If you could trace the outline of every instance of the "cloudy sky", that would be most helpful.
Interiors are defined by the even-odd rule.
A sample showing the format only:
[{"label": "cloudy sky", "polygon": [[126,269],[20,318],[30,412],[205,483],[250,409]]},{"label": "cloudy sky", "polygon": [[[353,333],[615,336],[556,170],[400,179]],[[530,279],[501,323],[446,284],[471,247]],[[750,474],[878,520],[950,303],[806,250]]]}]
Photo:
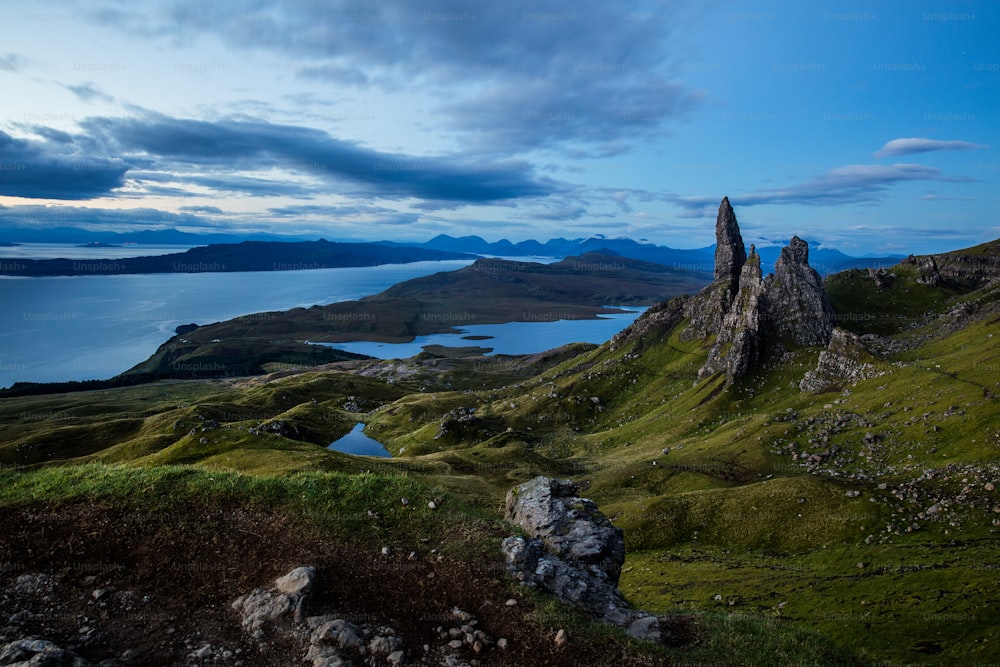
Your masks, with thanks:
[{"label": "cloudy sky", "polygon": [[425,240],[438,233],[479,235],[491,240],[609,235],[629,236],[679,248],[711,244],[715,212],[722,195],[731,197],[748,242],[773,243],[795,235],[854,254],[941,251],[1000,237],[1000,2],[981,1],[720,0],[596,1],[566,0],[390,0],[346,2],[335,0],[28,0],[0,3],[0,225],[74,225],[120,230],[172,227],[193,231],[262,231],[342,239]]}]

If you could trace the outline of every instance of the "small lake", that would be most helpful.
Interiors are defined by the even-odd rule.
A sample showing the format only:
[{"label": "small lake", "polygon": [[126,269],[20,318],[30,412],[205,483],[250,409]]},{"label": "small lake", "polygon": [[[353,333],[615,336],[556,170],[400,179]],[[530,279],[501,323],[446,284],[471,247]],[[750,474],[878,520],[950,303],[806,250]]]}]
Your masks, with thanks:
[{"label": "small lake", "polygon": [[448,347],[463,347],[476,346],[491,349],[488,354],[532,354],[576,342],[600,344],[607,341],[638,318],[647,308],[621,307],[628,312],[601,315],[599,319],[581,320],[561,320],[538,322],[513,322],[502,324],[469,325],[460,328],[460,333],[419,336],[409,343],[388,343],[365,341],[338,343],[317,343],[338,349],[367,355],[382,359],[403,359],[419,354],[426,345],[440,345]]},{"label": "small lake", "polygon": [[354,455],[367,456],[392,457],[390,453],[380,442],[369,437],[363,433],[365,423],[358,423],[350,432],[329,445],[328,449]]}]

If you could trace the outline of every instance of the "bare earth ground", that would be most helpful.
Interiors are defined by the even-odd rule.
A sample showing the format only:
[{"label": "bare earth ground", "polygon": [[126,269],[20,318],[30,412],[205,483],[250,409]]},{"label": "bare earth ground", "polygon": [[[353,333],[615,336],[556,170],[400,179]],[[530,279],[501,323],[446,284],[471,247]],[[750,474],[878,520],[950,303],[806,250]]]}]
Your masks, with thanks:
[{"label": "bare earth ground", "polygon": [[[552,641],[560,619],[536,610],[532,599],[511,591],[497,554],[482,554],[475,564],[454,559],[437,560],[428,547],[416,561],[408,561],[406,552],[383,556],[379,550],[366,550],[330,540],[276,512],[213,502],[178,504],[170,514],[141,514],[106,500],[12,507],[0,517],[0,644],[28,637],[47,639],[95,663],[134,665],[202,664],[192,654],[207,643],[213,646],[212,664],[255,666],[304,664],[301,649],[274,632],[257,642],[244,633],[231,601],[302,565],[315,565],[322,579],[308,615],[332,613],[353,622],[391,625],[405,641],[408,662],[421,658],[423,644],[440,645],[437,629],[455,606],[473,613],[488,636],[509,639],[505,653],[494,648],[479,657],[481,665],[566,665],[653,664],[632,661],[607,637],[574,637],[559,650]],[[516,606],[504,605],[512,597],[519,598]]]}]

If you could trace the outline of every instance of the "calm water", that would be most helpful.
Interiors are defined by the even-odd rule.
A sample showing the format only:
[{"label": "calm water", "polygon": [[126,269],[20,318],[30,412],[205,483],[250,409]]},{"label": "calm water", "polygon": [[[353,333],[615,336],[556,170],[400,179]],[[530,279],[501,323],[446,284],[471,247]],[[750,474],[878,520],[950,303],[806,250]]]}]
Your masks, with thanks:
[{"label": "calm water", "polygon": [[[49,382],[110,378],[147,359],[183,323],[207,324],[253,313],[328,304],[376,294],[396,283],[442,271],[452,271],[472,263],[466,259],[368,267],[323,269],[306,271],[53,277],[29,278],[0,276],[0,388],[18,381]],[[608,316],[604,319],[466,326],[463,334],[425,336],[409,344],[393,345],[365,342],[339,344],[335,346],[383,358],[412,356],[429,344],[490,347],[496,353],[518,354],[537,352],[571,342],[603,342],[633,321],[639,312]],[[110,257],[105,250],[46,245],[41,251],[34,244],[19,247],[29,256]],[[491,336],[486,340],[462,340],[466,335]],[[125,252],[122,256],[137,255],[135,247],[116,249]],[[550,263],[552,258],[508,258]],[[176,252],[177,246],[159,249]]]},{"label": "calm water", "polygon": [[185,245],[127,245],[105,248],[83,247],[72,245],[41,243],[26,243],[15,246],[9,247],[0,247],[0,257],[5,258],[49,259],[63,258],[68,259],[118,259],[145,256],[156,256],[174,253],[181,253],[195,246]]},{"label": "calm water", "polygon": [[[491,354],[530,354],[574,342],[603,343],[633,322],[645,309],[622,308],[630,312],[603,315],[596,320],[560,320],[549,322],[512,322],[504,324],[493,324],[461,326],[459,334],[436,334],[417,337],[413,342],[396,344],[361,341],[342,343],[318,343],[338,349],[372,356],[383,359],[400,359],[419,354],[426,345],[443,345],[451,347],[477,346],[492,349]],[[467,336],[488,336],[485,340],[468,340]]]},{"label": "calm water", "polygon": [[380,442],[369,437],[363,433],[365,423],[358,423],[350,432],[329,445],[328,449],[354,455],[391,457],[390,453]]},{"label": "calm water", "polygon": [[466,259],[368,267],[323,269],[305,271],[53,277],[34,278],[0,277],[0,388],[18,381],[46,382],[110,378],[147,359],[164,342],[173,335],[176,326],[188,323],[206,324],[258,312],[328,304],[378,293],[398,282],[438,272],[455,270],[472,263]]}]

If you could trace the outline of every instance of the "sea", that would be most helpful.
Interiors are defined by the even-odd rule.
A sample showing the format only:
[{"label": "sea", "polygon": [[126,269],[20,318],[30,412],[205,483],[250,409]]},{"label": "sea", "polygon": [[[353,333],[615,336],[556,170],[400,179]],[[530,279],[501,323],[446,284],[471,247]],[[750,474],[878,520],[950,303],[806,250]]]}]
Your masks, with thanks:
[{"label": "sea", "polygon": [[[198,273],[54,277],[0,277],[0,388],[19,382],[54,382],[111,378],[145,360],[184,323],[203,325],[253,313],[329,304],[375,294],[399,282],[439,272],[456,270],[470,264],[471,260],[449,260],[361,267],[271,272]],[[491,347],[494,353],[534,353],[570,342],[603,342],[630,323],[641,311],[599,319],[467,326],[462,334],[429,336],[402,346],[363,342],[337,345],[378,357],[406,357],[418,353],[423,344]],[[99,259],[181,252],[188,246],[124,246],[120,248],[90,248],[53,244],[28,244],[0,250],[0,263],[15,258],[48,258]],[[556,258],[502,258],[550,263]],[[491,336],[485,340],[466,341],[465,335]]]}]

